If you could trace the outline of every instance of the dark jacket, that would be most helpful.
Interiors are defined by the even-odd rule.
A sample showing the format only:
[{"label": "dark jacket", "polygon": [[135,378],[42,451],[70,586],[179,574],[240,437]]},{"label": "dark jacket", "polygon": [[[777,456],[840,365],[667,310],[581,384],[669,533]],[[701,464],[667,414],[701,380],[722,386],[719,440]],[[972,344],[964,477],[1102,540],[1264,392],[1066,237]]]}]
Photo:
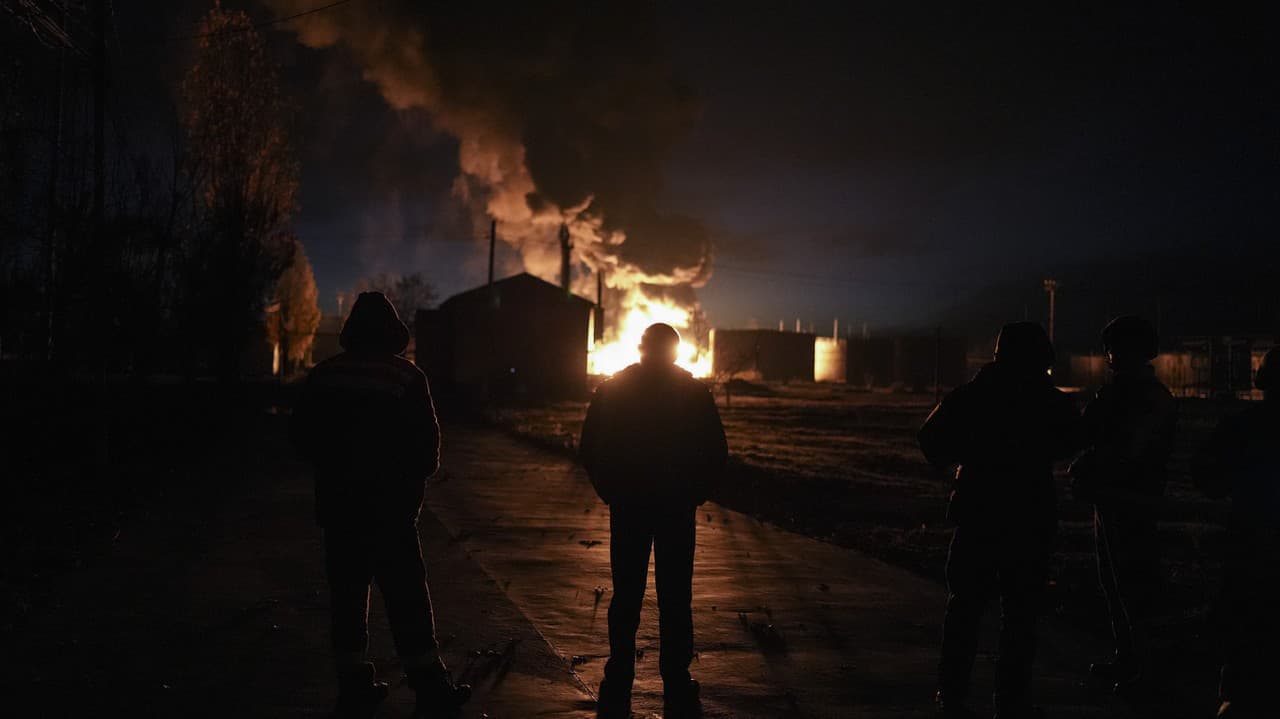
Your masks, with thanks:
[{"label": "dark jacket", "polygon": [[315,465],[317,513],[319,524],[382,522],[416,517],[422,501],[425,480],[439,468],[440,433],[426,377],[415,365],[395,353],[403,350],[408,334],[387,299],[376,293],[365,293],[358,299],[342,333],[342,342],[347,351],[313,367],[296,403],[291,424],[291,436],[301,456]]},{"label": "dark jacket", "polygon": [[580,442],[580,458],[600,498],[608,504],[659,508],[693,506],[704,502],[721,475],[728,455],[725,435],[714,400],[707,388],[685,371],[675,366],[635,364],[616,374],[596,390],[589,407]]},{"label": "dark jacket", "polygon": [[1280,400],[1269,399],[1221,422],[1205,445],[1192,461],[1193,478],[1198,488],[1211,498],[1232,497],[1233,525],[1238,530],[1280,531]]},{"label": "dark jacket", "polygon": [[973,380],[953,391],[934,409],[919,432],[919,443],[928,462],[941,469],[958,464],[949,516],[959,524],[996,530],[1029,526],[1050,527],[1057,521],[1052,469],[1054,461],[1066,458],[1079,449],[1082,434],[1079,414],[1069,396],[1055,388],[1046,373],[1017,371],[998,362],[985,365]]},{"label": "dark jacket", "polygon": [[1173,449],[1177,423],[1177,405],[1170,392],[1160,383],[1150,366],[1134,371],[1116,373],[1086,406],[1083,416],[1088,437],[1088,451],[1073,464],[1072,471],[1081,500],[1104,504],[1134,504],[1153,505],[1163,494],[1167,478],[1167,465]]}]

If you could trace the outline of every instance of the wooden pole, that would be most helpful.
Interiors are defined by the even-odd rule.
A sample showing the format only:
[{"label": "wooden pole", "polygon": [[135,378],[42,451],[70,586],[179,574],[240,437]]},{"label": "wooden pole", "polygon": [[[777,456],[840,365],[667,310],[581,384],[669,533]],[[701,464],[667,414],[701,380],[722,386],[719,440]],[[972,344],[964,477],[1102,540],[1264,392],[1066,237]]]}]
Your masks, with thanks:
[{"label": "wooden pole", "polygon": [[934,384],[935,405],[941,401],[941,370],[942,348],[942,337],[941,326],[935,327],[935,361]]},{"label": "wooden pole", "polygon": [[494,268],[495,256],[496,234],[496,220],[491,220],[488,265],[488,285],[492,287],[494,280]]}]

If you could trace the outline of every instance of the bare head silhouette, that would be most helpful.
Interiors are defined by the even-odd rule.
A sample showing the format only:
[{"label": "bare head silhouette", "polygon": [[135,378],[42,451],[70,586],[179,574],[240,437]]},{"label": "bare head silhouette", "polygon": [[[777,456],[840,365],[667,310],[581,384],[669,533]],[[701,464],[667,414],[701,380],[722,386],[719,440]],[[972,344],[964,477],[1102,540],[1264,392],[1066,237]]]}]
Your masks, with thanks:
[{"label": "bare head silhouette", "polygon": [[649,326],[643,333],[639,347],[642,362],[646,364],[654,364],[667,365],[674,364],[677,358],[677,348],[680,341],[680,337],[677,331],[669,325],[662,323],[656,323]]},{"label": "bare head silhouette", "polygon": [[1102,338],[1104,353],[1111,368],[1117,370],[1141,366],[1151,361],[1158,353],[1158,335],[1153,325],[1148,321],[1140,317],[1127,315],[1115,318],[1103,329]]},{"label": "bare head silhouette", "polygon": [[998,337],[995,349],[995,360],[998,364],[1013,369],[1030,372],[1043,372],[1053,365],[1055,358],[1055,351],[1045,331],[1039,324],[1032,322],[1017,322],[1004,325]]}]

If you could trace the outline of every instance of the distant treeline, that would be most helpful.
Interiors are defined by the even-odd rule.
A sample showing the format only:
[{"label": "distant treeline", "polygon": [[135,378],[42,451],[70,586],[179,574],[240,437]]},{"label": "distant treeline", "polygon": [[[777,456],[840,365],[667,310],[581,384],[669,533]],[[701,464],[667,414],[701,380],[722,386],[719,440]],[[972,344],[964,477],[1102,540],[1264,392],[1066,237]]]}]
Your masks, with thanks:
[{"label": "distant treeline", "polygon": [[0,41],[7,49],[0,84],[0,357],[69,370],[238,375],[244,354],[256,342],[277,342],[283,364],[302,361],[319,316],[310,268],[289,223],[295,208],[298,168],[286,129],[287,105],[261,39],[246,14],[216,7],[204,17],[200,38],[163,117],[131,118],[112,111],[110,90],[99,68],[105,57],[84,9],[72,6],[53,17],[33,3],[21,13],[0,13]]}]

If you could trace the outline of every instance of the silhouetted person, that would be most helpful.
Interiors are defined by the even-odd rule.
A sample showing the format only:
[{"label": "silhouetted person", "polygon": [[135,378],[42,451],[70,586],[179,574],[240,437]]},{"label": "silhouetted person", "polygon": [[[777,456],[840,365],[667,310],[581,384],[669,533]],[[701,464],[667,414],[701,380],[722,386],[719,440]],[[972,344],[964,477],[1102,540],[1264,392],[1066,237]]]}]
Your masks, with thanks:
[{"label": "silhouetted person", "polygon": [[999,596],[1002,612],[997,679],[994,700],[999,719],[1039,715],[1030,703],[1029,688],[1036,645],[1036,628],[1057,524],[1052,465],[1080,448],[1080,415],[1069,397],[1055,388],[1047,373],[1055,358],[1052,345],[1041,326],[1025,322],[1004,325],[996,344],[995,361],[982,367],[973,380],[953,391],[933,411],[919,432],[920,447],[928,461],[940,470],[958,464],[948,515],[956,524],[945,573],[949,592],[943,629],[938,705],[944,717],[976,717],[966,705],[978,642],[980,622],[990,598]]},{"label": "silhouetted person", "polygon": [[1210,498],[1232,497],[1232,515],[1224,569],[1224,582],[1216,613],[1222,625],[1225,660],[1220,683],[1221,717],[1274,717],[1278,714],[1275,683],[1280,674],[1280,609],[1276,608],[1280,589],[1280,349],[1273,349],[1266,355],[1256,375],[1255,386],[1264,392],[1264,401],[1222,421],[1191,465],[1196,485]]},{"label": "silhouetted person", "polygon": [[600,498],[610,506],[610,548],[613,594],[608,613],[610,655],[600,689],[599,717],[629,717],[636,656],[635,642],[646,585],[651,545],[654,554],[660,625],[660,671],[664,684],[665,717],[673,718],[699,715],[699,684],[690,677],[689,666],[693,656],[692,583],[697,506],[705,501],[727,458],[726,441],[714,399],[704,385],[674,364],[680,336],[670,326],[656,323],[645,330],[640,346],[641,360],[602,384],[593,396],[581,434],[581,459]]},{"label": "silhouetted person", "polygon": [[1157,520],[1167,478],[1166,468],[1173,446],[1177,420],[1176,404],[1170,392],[1159,382],[1150,363],[1158,353],[1158,339],[1154,327],[1144,319],[1125,315],[1110,322],[1102,333],[1102,344],[1112,376],[1083,410],[1089,446],[1071,467],[1075,497],[1094,506],[1095,540],[1100,581],[1107,603],[1116,644],[1113,658],[1090,665],[1092,675],[1113,685],[1118,693],[1133,688],[1143,677],[1149,663],[1149,628],[1153,603],[1161,583]]},{"label": "silhouetted person", "polygon": [[317,365],[310,373],[296,407],[292,425],[293,440],[303,456],[315,464],[317,518],[323,532],[331,609],[331,639],[339,685],[338,716],[367,716],[388,693],[388,684],[375,680],[375,667],[367,660],[368,606],[371,583],[376,582],[382,593],[397,652],[418,700],[418,716],[457,708],[471,696],[469,686],[454,685],[438,653],[431,601],[416,526],[427,478],[439,467],[439,430],[426,378],[417,367],[400,356],[410,336],[390,302],[379,292],[360,293],[340,334],[343,353]]}]

